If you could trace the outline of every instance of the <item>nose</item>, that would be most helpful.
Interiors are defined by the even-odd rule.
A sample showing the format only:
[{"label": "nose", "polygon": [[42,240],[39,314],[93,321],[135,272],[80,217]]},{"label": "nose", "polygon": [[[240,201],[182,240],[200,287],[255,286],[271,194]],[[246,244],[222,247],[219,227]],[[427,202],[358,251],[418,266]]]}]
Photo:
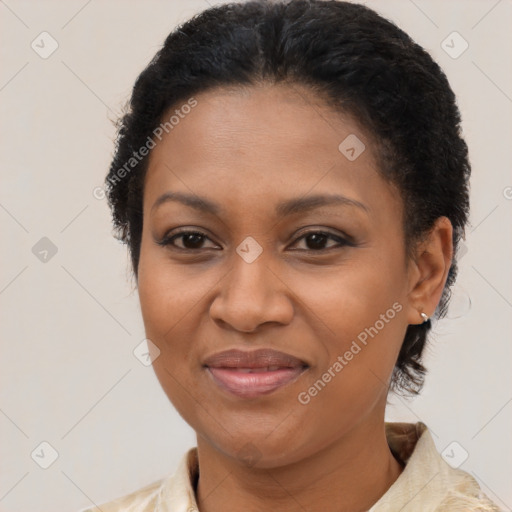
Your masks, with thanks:
[{"label": "nose", "polygon": [[230,271],[226,274],[219,284],[220,288],[210,307],[210,317],[225,327],[227,325],[238,331],[247,333],[255,331],[263,324],[272,323],[285,325],[291,322],[294,312],[289,286],[280,279],[276,272],[270,269],[265,257],[261,256],[251,263],[246,262],[236,252],[233,256],[234,261]]}]

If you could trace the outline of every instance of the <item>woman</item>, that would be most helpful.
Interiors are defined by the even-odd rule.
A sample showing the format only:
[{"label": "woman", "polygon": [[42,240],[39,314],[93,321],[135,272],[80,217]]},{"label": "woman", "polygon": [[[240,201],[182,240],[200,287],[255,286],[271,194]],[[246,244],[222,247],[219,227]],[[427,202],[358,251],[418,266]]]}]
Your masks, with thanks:
[{"label": "woman", "polygon": [[121,120],[116,152],[107,178],[108,198],[120,239],[128,245],[138,288],[146,333],[156,375],[172,403],[197,434],[197,447],[185,454],[175,474],[94,510],[111,511],[349,511],[499,511],[468,473],[451,467],[438,454],[426,424],[384,423],[388,391],[419,393],[426,370],[421,361],[432,319],[443,317],[457,272],[455,254],[467,221],[469,166],[467,147],[460,134],[460,114],[445,75],[428,54],[397,27],[362,5],[334,1],[294,0],[290,2],[247,2],[210,8],[170,33],[163,47],[136,81],[127,115]]}]

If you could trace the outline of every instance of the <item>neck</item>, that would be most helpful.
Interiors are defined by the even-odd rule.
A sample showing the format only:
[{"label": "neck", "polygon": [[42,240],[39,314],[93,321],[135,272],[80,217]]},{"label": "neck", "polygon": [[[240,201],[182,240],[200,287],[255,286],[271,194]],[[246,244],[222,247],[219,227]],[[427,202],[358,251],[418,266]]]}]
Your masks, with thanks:
[{"label": "neck", "polygon": [[369,421],[359,425],[342,437],[313,455],[286,466],[267,468],[244,467],[240,462],[220,452],[204,439],[198,437],[198,450],[200,473],[197,490],[197,503],[201,512],[218,512],[228,510],[244,510],[248,512],[277,509],[281,512],[312,511],[317,510],[343,512],[367,511],[382,496],[401,473],[402,465],[395,459],[388,446],[385,434],[384,420]]}]

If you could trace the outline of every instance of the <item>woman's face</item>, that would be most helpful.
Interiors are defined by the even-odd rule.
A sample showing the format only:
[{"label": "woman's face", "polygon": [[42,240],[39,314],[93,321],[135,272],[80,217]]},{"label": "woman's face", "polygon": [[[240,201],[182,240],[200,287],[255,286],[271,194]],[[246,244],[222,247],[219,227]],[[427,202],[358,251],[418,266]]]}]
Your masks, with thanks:
[{"label": "woman's face", "polygon": [[[160,351],[153,364],[161,385],[180,414],[210,446],[224,454],[246,460],[265,468],[290,463],[315,454],[363,422],[382,422],[389,381],[408,323],[422,323],[418,313],[410,304],[409,294],[414,276],[405,258],[400,195],[378,175],[372,143],[354,122],[335,113],[298,87],[271,86],[240,91],[219,89],[195,96],[198,105],[180,111],[179,119],[151,152],[144,190],[144,221],[138,277],[138,286],[146,335]],[[227,350],[239,350],[247,359],[235,353],[214,357]],[[252,353],[258,349],[271,349],[288,355],[264,352]]]}]

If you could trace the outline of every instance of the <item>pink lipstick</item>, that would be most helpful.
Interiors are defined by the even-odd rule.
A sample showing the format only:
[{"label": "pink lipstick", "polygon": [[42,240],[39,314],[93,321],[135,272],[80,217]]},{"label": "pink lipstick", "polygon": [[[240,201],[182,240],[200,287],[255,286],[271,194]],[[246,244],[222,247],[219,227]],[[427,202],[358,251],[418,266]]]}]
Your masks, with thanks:
[{"label": "pink lipstick", "polygon": [[224,390],[243,398],[253,398],[271,393],[296,380],[308,367],[307,363],[291,355],[271,349],[258,349],[251,352],[233,349],[215,354],[207,358],[203,364],[215,383]]}]

